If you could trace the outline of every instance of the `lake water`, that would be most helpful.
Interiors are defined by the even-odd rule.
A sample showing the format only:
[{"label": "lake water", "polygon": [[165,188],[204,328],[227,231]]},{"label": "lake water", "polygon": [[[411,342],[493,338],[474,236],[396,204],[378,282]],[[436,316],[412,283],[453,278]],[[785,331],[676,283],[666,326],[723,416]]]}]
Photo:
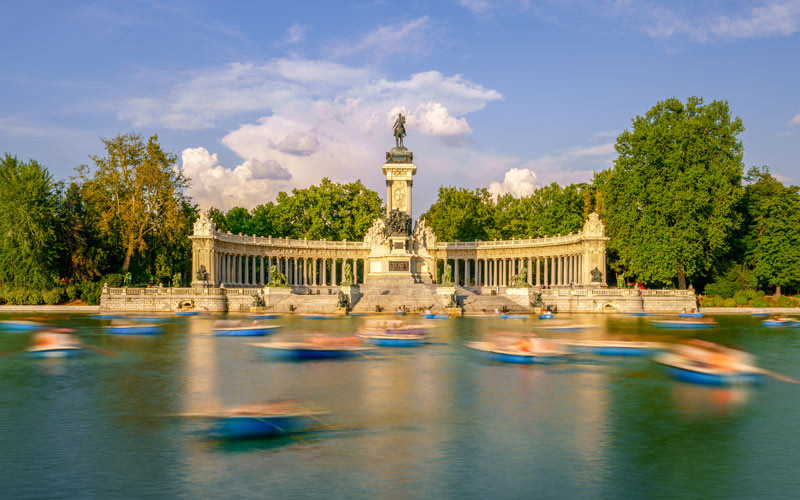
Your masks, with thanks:
[{"label": "lake water", "polygon": [[[50,316],[48,322],[75,328],[83,341],[120,354],[61,360],[35,360],[18,353],[0,358],[0,498],[214,498],[427,498],[703,498],[798,498],[800,494],[800,385],[771,380],[759,387],[714,388],[675,382],[649,360],[586,356],[574,362],[548,365],[516,365],[485,362],[462,344],[491,331],[532,331],[547,321],[471,317],[449,320],[421,320],[432,326],[432,344],[410,349],[381,348],[371,357],[303,362],[274,361],[247,343],[265,340],[209,336],[214,317],[171,318],[162,337],[129,338],[104,335],[101,321],[75,315],[69,319]],[[762,367],[800,378],[800,329],[773,330],[762,327],[758,318],[718,316],[714,330],[689,332],[654,330],[645,317],[558,315],[594,329],[550,336],[577,338],[625,337],[660,341],[697,336],[756,354]],[[330,409],[325,429],[286,438],[227,442],[204,439],[202,421],[172,416],[179,413],[279,398],[308,400]],[[278,336],[287,339],[308,331],[353,333],[365,318],[316,321],[293,317],[266,321],[284,326]],[[2,332],[0,350],[11,351],[30,342],[29,333]]]}]

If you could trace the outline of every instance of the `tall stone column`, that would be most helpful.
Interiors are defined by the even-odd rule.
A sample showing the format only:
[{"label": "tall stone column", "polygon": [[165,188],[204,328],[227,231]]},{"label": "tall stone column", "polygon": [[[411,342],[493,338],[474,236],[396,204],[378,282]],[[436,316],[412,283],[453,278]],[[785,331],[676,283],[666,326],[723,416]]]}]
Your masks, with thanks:
[{"label": "tall stone column", "polygon": [[387,190],[386,198],[386,202],[387,218],[391,212],[392,208],[392,189],[391,182],[387,180],[386,183]]},{"label": "tall stone column", "polygon": [[527,262],[527,282],[530,286],[534,284],[533,275],[533,258],[528,257]]},{"label": "tall stone column", "polygon": [[454,265],[454,282],[457,287],[460,284],[459,281],[459,259],[453,259]]},{"label": "tall stone column", "polygon": [[536,256],[535,263],[535,286],[539,287],[541,283],[540,278],[540,258]]},{"label": "tall stone column", "polygon": [[464,271],[465,278],[464,276],[465,286],[467,287],[471,286],[470,279],[471,278],[470,267],[471,259],[465,259],[465,273]]}]

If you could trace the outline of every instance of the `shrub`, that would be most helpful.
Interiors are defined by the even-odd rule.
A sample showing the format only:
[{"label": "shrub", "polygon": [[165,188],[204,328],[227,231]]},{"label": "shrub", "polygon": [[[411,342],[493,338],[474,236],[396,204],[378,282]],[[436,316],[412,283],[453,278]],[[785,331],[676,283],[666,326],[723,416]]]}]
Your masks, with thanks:
[{"label": "shrub", "polygon": [[732,298],[727,298],[722,300],[722,307],[736,307],[736,301]]},{"label": "shrub", "polygon": [[795,306],[795,302],[791,298],[782,295],[779,298],[776,302],[777,307],[793,307]]},{"label": "shrub", "polygon": [[769,303],[766,299],[763,295],[757,296],[755,297],[752,302],[752,306],[755,307],[769,307]]},{"label": "shrub", "polygon": [[738,306],[746,306],[751,298],[752,297],[748,296],[752,294],[747,292],[753,292],[752,295],[754,295],[754,291],[748,290],[747,291],[743,290],[740,290],[735,293],[733,298],[735,302]]},{"label": "shrub", "polygon": [[124,278],[122,274],[112,273],[113,274],[108,274],[103,277],[101,281],[101,287],[103,283],[108,283],[108,287],[117,288],[123,285]]},{"label": "shrub", "polygon": [[53,305],[57,304],[62,300],[63,294],[61,288],[56,288],[42,292],[42,298],[44,303],[49,305]]},{"label": "shrub", "polygon": [[69,285],[67,286],[65,291],[67,298],[70,302],[74,300],[80,296],[80,290],[78,286],[73,284],[74,285]]},{"label": "shrub", "polygon": [[85,302],[90,305],[98,305],[100,302],[100,297],[102,289],[102,283],[98,282],[91,282],[87,281],[82,283],[81,289],[82,289],[81,295],[81,299]]},{"label": "shrub", "polygon": [[724,298],[732,298],[737,291],[742,290],[755,289],[757,283],[757,279],[752,271],[745,265],[734,264],[726,270],[724,274],[717,276],[713,282],[706,286],[705,293],[712,295],[718,295]]},{"label": "shrub", "polygon": [[723,305],[724,299],[720,296],[717,295],[713,297],[712,302],[712,307],[720,307]]},{"label": "shrub", "polygon": [[714,307],[714,302],[715,296],[709,296],[707,295],[702,297],[701,302],[701,306],[704,307]]}]

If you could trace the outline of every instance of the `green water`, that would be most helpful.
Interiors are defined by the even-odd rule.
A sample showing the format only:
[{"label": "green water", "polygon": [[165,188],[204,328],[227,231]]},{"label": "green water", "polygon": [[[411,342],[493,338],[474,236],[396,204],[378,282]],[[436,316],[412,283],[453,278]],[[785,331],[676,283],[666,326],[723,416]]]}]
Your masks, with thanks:
[{"label": "green water", "polygon": [[[759,387],[711,388],[672,381],[649,360],[587,357],[568,363],[532,366],[486,363],[462,345],[491,331],[531,331],[547,322],[476,318],[430,321],[433,344],[411,349],[379,348],[376,355],[343,361],[276,362],[248,343],[265,339],[210,337],[213,317],[173,318],[161,337],[133,338],[103,335],[102,321],[77,316],[69,319],[48,317],[48,323],[75,328],[83,341],[119,354],[60,360],[35,360],[17,352],[0,358],[0,498],[28,499],[51,498],[572,498],[798,498],[800,485],[800,386],[772,380]],[[718,329],[693,332],[657,331],[643,317],[571,315],[572,322],[594,326],[589,330],[550,336],[595,338],[620,337],[667,340],[696,336],[753,352],[763,367],[800,379],[800,330],[769,330],[751,317],[717,317]],[[203,422],[169,415],[276,398],[306,399],[330,409],[325,429],[288,438],[231,442],[205,440]],[[321,321],[288,318],[266,321],[283,325],[280,337],[290,339],[305,331],[354,332],[364,318]],[[12,351],[29,343],[30,333],[2,332],[0,350]]]}]

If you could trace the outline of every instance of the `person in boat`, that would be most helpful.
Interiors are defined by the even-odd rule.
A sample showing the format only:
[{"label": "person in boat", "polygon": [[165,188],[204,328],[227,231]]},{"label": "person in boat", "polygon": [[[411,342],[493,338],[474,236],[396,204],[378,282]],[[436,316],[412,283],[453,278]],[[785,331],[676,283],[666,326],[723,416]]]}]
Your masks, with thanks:
[{"label": "person in boat", "polygon": [[79,347],[80,343],[79,339],[71,333],[75,330],[64,328],[58,328],[36,333],[33,338],[33,342],[32,346],[38,348],[50,348],[54,349],[61,348]]},{"label": "person in boat", "polygon": [[679,347],[678,354],[695,363],[711,369],[729,372],[737,371],[741,366],[753,364],[752,356],[745,352],[725,347],[715,343],[698,339],[691,339],[684,345]]}]

